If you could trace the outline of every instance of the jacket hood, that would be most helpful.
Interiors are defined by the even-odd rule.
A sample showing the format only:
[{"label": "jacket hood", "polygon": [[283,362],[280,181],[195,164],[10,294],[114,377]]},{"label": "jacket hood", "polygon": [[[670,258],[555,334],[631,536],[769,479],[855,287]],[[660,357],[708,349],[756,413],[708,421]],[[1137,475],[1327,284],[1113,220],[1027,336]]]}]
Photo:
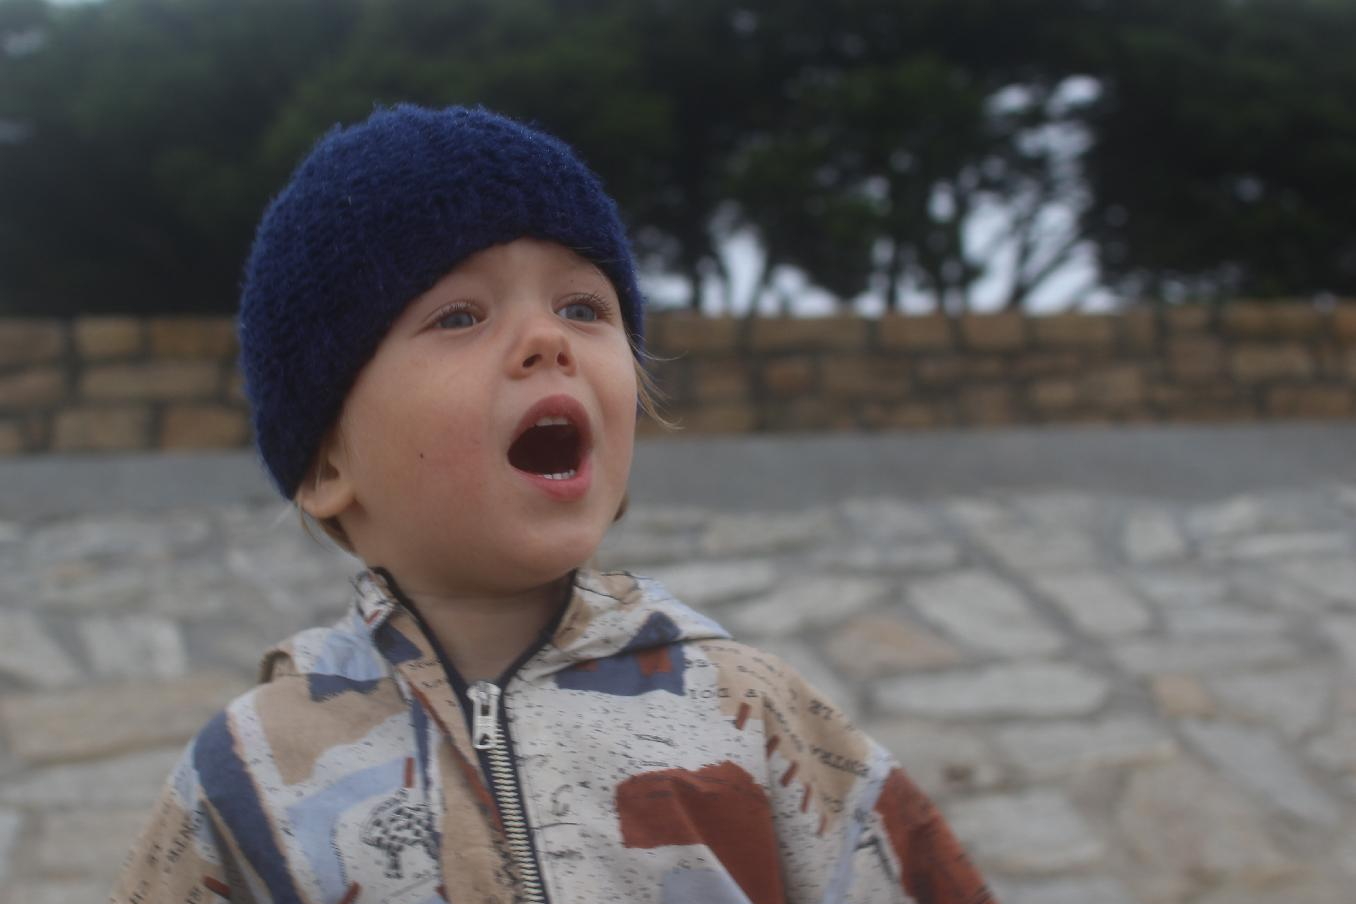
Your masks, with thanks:
[{"label": "jacket hood", "polygon": [[[604,572],[581,568],[573,573],[570,595],[550,635],[513,675],[515,679],[534,682],[559,671],[614,656],[632,654],[678,642],[725,639],[731,637],[719,624],[675,599],[658,581],[622,571]],[[412,639],[400,634],[418,624],[407,607],[380,573],[368,569],[354,578],[355,599],[349,614],[330,628],[314,628],[300,633],[266,653],[260,675],[264,682],[281,673],[369,682],[386,675],[393,664],[410,657]]]}]

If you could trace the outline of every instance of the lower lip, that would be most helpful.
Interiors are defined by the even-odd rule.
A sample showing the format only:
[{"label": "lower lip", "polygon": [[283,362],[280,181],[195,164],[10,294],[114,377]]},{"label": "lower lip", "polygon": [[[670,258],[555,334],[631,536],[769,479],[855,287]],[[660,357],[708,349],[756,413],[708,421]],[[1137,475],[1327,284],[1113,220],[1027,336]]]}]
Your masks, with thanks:
[{"label": "lower lip", "polygon": [[574,476],[570,478],[553,480],[537,474],[513,468],[516,474],[551,498],[560,501],[574,501],[583,497],[590,488],[592,477],[591,452],[584,454]]}]

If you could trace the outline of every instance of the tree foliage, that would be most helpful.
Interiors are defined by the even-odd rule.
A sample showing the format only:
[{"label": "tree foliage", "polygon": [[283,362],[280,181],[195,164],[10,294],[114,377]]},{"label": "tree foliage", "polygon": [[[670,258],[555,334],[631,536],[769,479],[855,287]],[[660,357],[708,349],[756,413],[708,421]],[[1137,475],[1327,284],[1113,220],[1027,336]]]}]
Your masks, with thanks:
[{"label": "tree foliage", "polygon": [[1322,293],[1356,294],[1356,219],[1351,215],[1356,181],[1356,4],[1347,0],[1192,0],[1139,0],[1135,3],[1107,5],[1106,20],[1083,49],[1087,67],[1101,76],[1105,89],[1088,122],[1097,139],[1084,160],[1091,201],[1083,225],[1098,247],[1104,275],[1128,293],[1263,297]]},{"label": "tree foliage", "polygon": [[[733,230],[751,230],[765,253],[753,295],[774,290],[777,275],[793,268],[846,302],[870,289],[894,303],[910,292],[957,312],[971,306],[977,282],[1006,275],[1003,303],[1017,309],[1077,250],[1093,248],[1108,280],[1127,293],[1181,291],[1269,295],[1356,290],[1356,233],[1346,209],[1356,184],[1356,1],[1350,0],[910,0],[318,0],[114,0],[57,7],[38,0],[0,0],[0,310],[13,312],[230,311],[252,230],[268,198],[314,141],[335,123],[361,120],[378,102],[480,103],[537,123],[572,142],[618,196],[644,256],[693,284],[711,278],[733,290],[721,245]],[[981,215],[1000,228],[979,238],[973,226]],[[1076,103],[1067,88],[1074,83],[1094,86]]]}]

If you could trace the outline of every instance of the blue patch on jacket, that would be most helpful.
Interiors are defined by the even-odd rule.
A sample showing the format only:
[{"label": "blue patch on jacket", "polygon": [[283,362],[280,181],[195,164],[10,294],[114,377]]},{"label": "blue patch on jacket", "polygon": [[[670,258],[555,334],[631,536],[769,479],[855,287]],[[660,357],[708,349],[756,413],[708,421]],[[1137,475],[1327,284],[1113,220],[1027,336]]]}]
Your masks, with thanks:
[{"label": "blue patch on jacket", "polygon": [[582,663],[558,673],[555,677],[557,686],[565,689],[591,691],[622,696],[637,696],[651,691],[662,690],[681,696],[685,693],[683,678],[686,662],[681,644],[675,643],[682,635],[675,623],[662,613],[653,613],[622,650],[612,656]]},{"label": "blue patch on jacket", "polygon": [[371,693],[382,679],[356,680],[340,675],[309,673],[307,679],[310,697],[313,702],[324,702],[346,692],[355,692],[361,694]]}]

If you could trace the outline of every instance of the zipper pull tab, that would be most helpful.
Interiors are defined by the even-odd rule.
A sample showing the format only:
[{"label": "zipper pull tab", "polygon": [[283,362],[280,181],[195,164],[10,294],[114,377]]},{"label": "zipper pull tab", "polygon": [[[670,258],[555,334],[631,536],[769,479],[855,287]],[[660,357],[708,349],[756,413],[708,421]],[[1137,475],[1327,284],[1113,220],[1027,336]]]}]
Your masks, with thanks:
[{"label": "zipper pull tab", "polygon": [[499,686],[487,681],[481,680],[473,683],[467,690],[467,695],[472,704],[472,739],[473,747],[478,750],[490,750],[496,748],[498,741],[498,711],[501,692]]}]

